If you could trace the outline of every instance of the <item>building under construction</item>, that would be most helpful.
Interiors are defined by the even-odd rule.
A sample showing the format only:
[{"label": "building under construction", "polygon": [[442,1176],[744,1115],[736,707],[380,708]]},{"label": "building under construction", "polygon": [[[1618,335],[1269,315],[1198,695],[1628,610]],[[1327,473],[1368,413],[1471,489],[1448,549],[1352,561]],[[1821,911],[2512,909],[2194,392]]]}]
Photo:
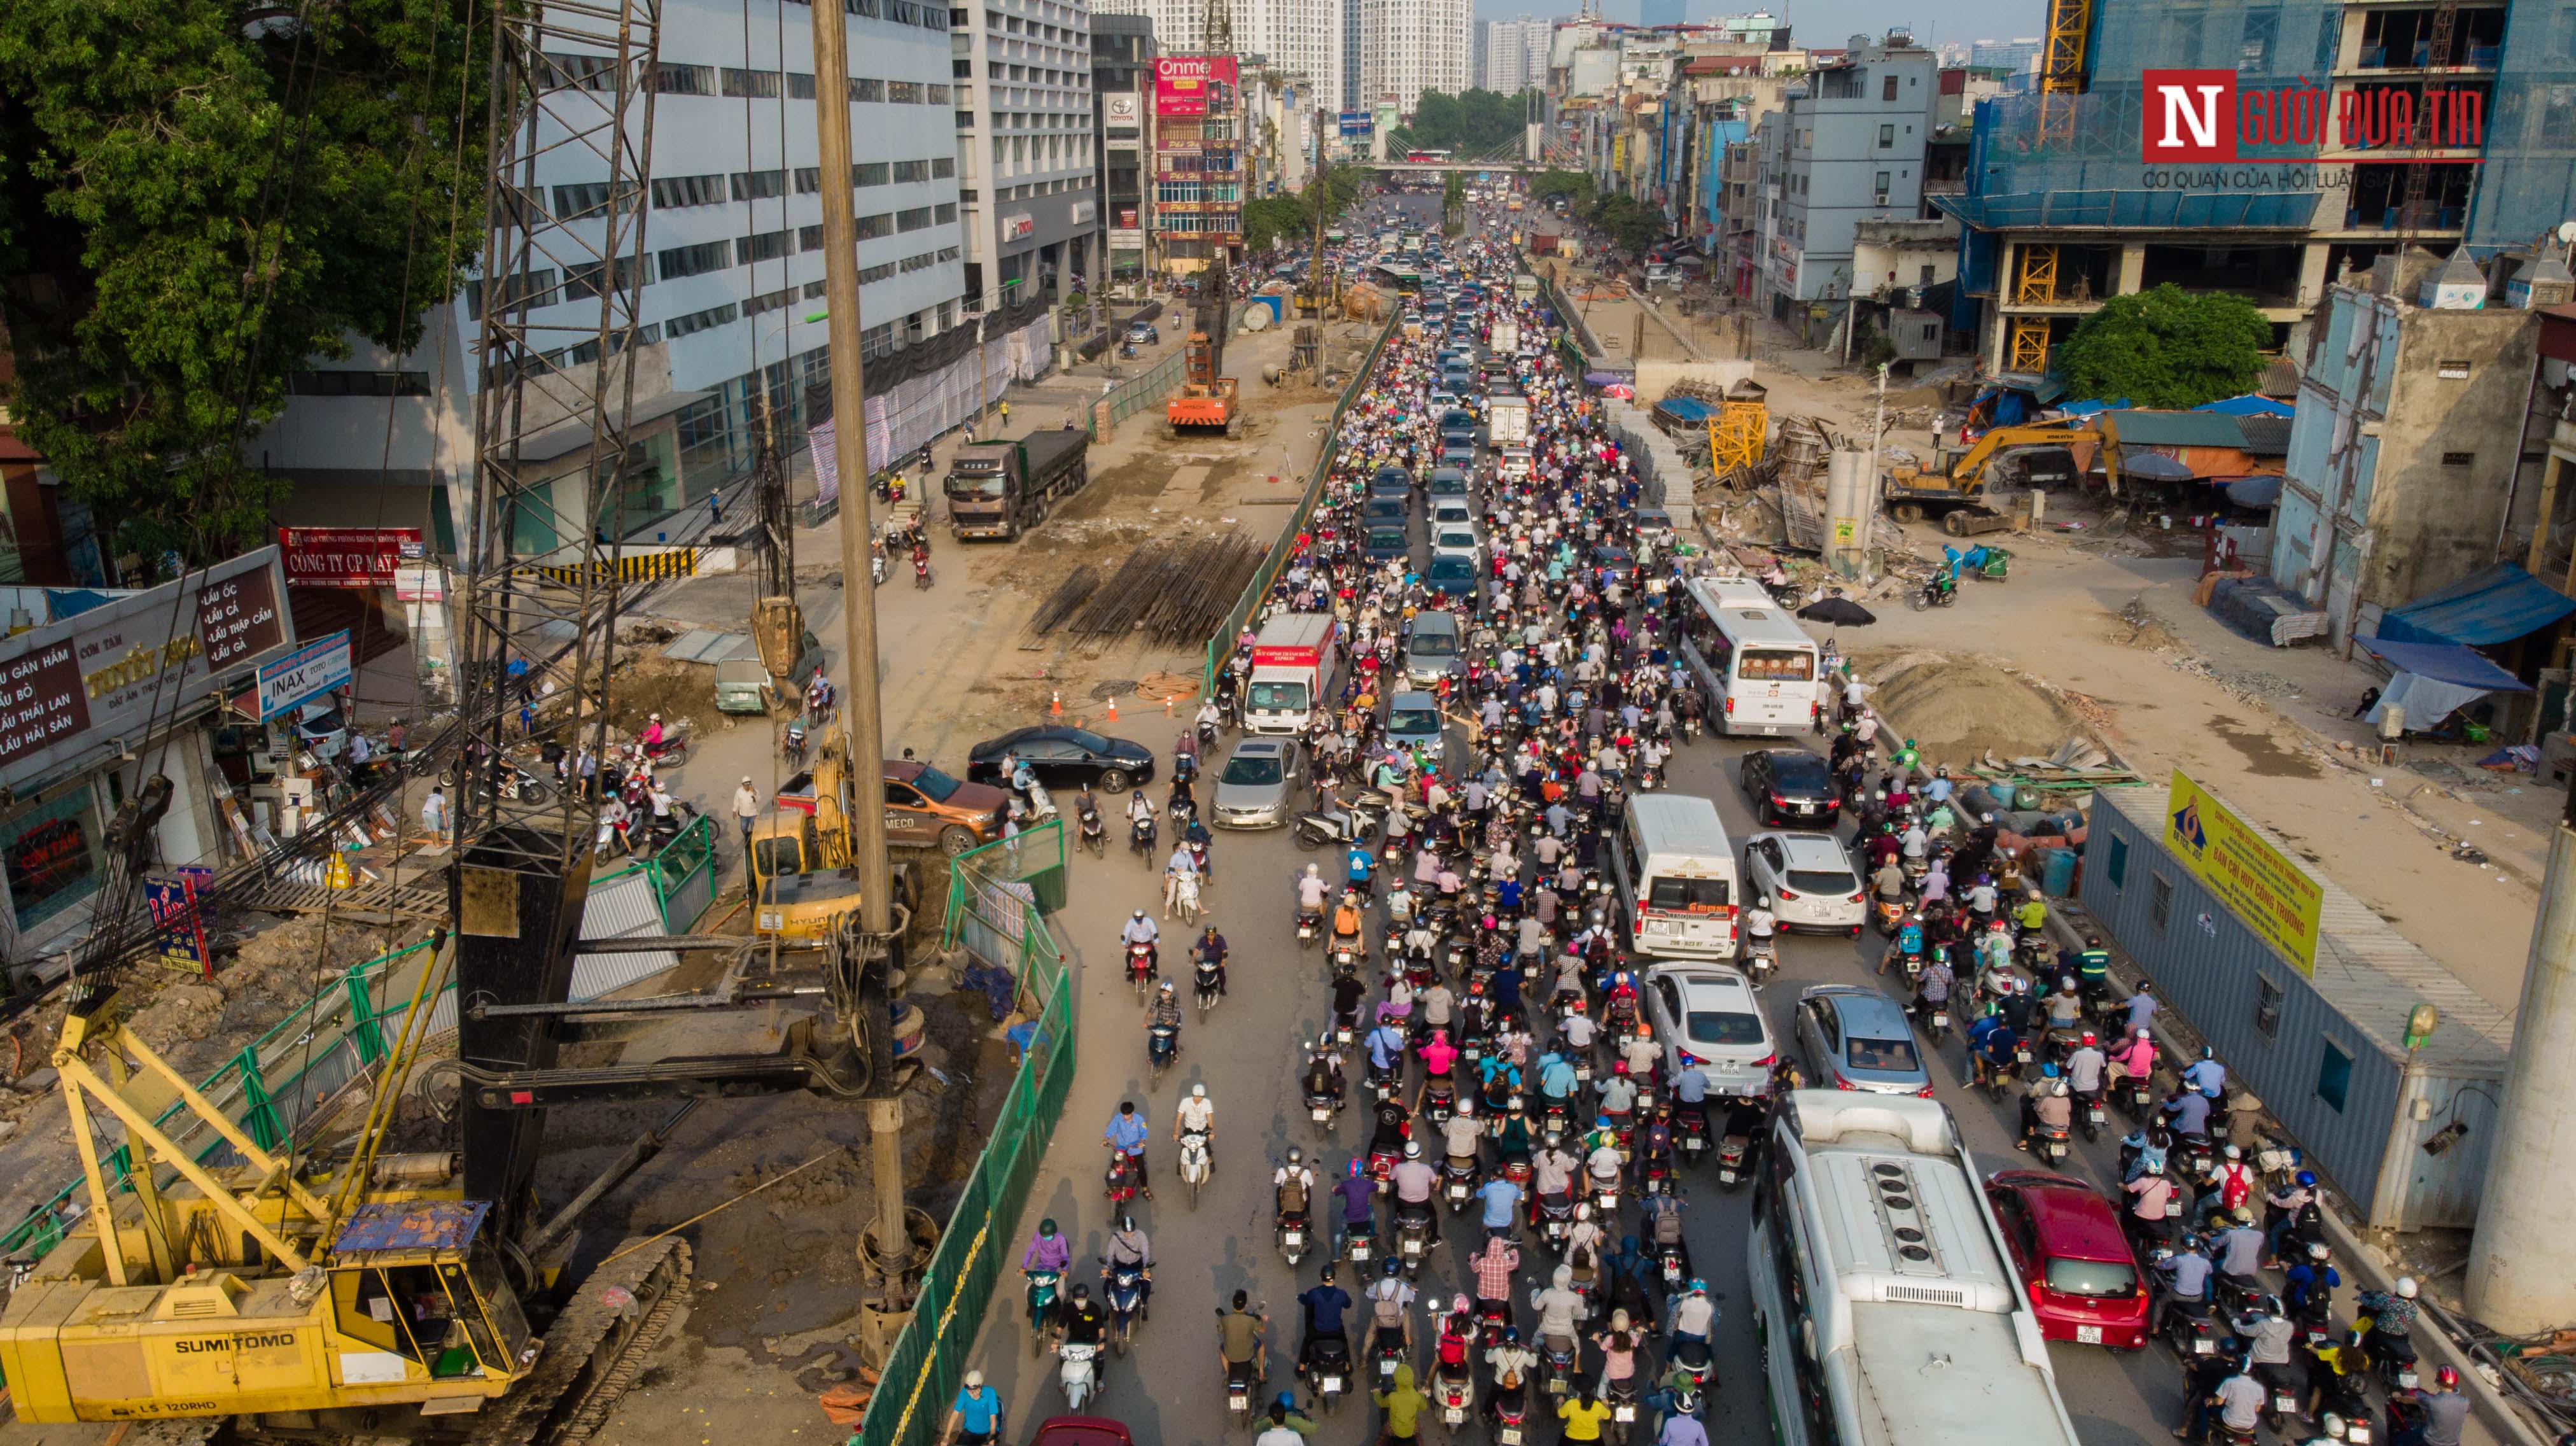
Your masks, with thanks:
[{"label": "building under construction", "polygon": [[[2032,90],[1979,104],[1965,193],[1936,200],[1964,222],[1953,327],[1978,336],[1981,362],[1993,372],[2046,373],[2053,347],[2106,299],[2167,284],[2248,295],[2275,324],[2279,344],[2304,348],[2309,320],[2330,281],[2403,243],[2486,254],[2533,243],[2576,213],[2576,0],[2445,0],[2417,5],[2368,0],[2236,0],[2178,4],[2131,0],[2051,0],[2043,59]],[[2149,71],[2234,72],[2233,92],[2149,91]]]}]

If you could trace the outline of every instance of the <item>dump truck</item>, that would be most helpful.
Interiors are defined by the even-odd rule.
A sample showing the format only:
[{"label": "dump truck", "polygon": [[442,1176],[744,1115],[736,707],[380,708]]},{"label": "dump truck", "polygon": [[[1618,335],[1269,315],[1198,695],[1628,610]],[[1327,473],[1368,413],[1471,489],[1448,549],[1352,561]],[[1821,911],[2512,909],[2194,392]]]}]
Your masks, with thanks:
[{"label": "dump truck", "polygon": [[1055,502],[1080,490],[1087,483],[1088,434],[1082,430],[1039,430],[1015,440],[970,443],[959,448],[943,482],[956,539],[983,538],[1009,540],[1044,521]]},{"label": "dump truck", "polygon": [[2073,448],[2089,444],[2116,488],[2119,446],[2115,423],[2107,415],[2082,424],[2009,426],[1990,429],[1965,448],[1945,449],[1931,470],[1899,465],[1882,475],[1882,501],[1891,515],[1902,523],[1937,516],[1951,535],[1966,536],[1998,526],[2002,516],[1982,500],[1998,479],[2009,486],[2035,488],[2075,484],[2083,470]]}]

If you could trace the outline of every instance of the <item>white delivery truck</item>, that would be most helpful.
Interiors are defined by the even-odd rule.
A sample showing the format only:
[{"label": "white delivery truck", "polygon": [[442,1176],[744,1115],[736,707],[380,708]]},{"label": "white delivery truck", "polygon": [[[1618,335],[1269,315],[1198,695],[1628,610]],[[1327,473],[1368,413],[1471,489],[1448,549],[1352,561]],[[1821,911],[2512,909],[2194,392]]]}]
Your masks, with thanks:
[{"label": "white delivery truck", "polygon": [[1528,444],[1530,431],[1529,405],[1526,399],[1518,395],[1498,394],[1487,397],[1487,410],[1489,429],[1489,445],[1496,450]]},{"label": "white delivery truck", "polygon": [[1250,659],[1251,668],[1244,697],[1244,727],[1249,734],[1299,734],[1307,727],[1316,708],[1324,705],[1337,660],[1338,622],[1331,614],[1291,613],[1271,618],[1257,633]]},{"label": "white delivery truck", "polygon": [[1493,322],[1490,332],[1488,351],[1492,355],[1508,357],[1518,354],[1520,336],[1518,322],[1509,318]]}]

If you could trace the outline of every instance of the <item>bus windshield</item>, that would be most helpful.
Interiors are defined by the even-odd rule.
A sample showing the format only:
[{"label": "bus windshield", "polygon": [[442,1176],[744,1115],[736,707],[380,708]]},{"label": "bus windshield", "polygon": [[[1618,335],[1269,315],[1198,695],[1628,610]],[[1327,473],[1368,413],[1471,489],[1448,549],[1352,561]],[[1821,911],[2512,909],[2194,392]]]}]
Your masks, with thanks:
[{"label": "bus windshield", "polygon": [[1645,905],[1650,910],[1696,912],[1727,907],[1731,904],[1729,885],[1724,879],[1659,876],[1651,880]]},{"label": "bus windshield", "polygon": [[1738,656],[1737,677],[1747,680],[1762,681],[1804,682],[1814,679],[1816,661],[1814,653],[1785,649],[1747,648]]}]

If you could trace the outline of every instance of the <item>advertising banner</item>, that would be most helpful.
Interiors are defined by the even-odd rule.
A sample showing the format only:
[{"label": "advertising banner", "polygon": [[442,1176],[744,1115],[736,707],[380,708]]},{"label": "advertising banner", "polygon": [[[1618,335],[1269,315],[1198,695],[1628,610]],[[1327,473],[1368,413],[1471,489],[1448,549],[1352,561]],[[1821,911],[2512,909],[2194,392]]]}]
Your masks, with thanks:
[{"label": "advertising banner", "polygon": [[1344,137],[1360,137],[1370,134],[1372,127],[1372,116],[1366,111],[1341,111],[1339,115],[1339,134]]},{"label": "advertising banner", "polygon": [[352,677],[351,632],[343,629],[260,668],[257,675],[258,713],[263,722],[271,720],[328,691],[346,685]]},{"label": "advertising banner", "polygon": [[2288,957],[2305,974],[2313,977],[2320,927],[2322,889],[2318,882],[2224,805],[2178,769],[2172,776],[2167,811],[2167,845],[2189,870],[2258,935]]},{"label": "advertising banner", "polygon": [[[1211,94],[1219,86],[1230,88],[1238,84],[1238,63],[1234,55],[1177,55],[1158,58],[1155,63],[1154,114],[1159,117],[1201,117],[1210,113]],[[1221,111],[1225,103],[1221,98],[1217,103]]]},{"label": "advertising banner", "polygon": [[192,572],[186,579],[125,596],[70,619],[0,641],[0,784],[16,788],[43,778],[89,748],[170,720],[192,702],[206,698],[213,683],[242,673],[293,649],[292,626],[282,605],[284,584],[278,548],[272,546]]}]

